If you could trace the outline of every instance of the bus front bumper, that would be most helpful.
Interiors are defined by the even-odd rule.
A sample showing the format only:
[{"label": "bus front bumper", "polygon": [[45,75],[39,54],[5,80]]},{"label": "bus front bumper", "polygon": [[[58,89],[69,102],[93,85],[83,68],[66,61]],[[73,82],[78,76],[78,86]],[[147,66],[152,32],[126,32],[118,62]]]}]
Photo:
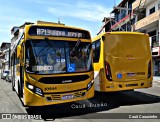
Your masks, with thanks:
[{"label": "bus front bumper", "polygon": [[29,90],[27,89],[25,90],[27,90],[24,101],[24,105],[27,106],[41,106],[52,105],[64,103],[78,101],[88,99],[93,97],[94,95],[94,85],[92,85],[92,87],[87,91],[86,89],[74,91],[73,92],[61,93],[56,94],[54,93],[50,93],[44,94],[44,96],[43,97],[36,94],[35,94]]}]

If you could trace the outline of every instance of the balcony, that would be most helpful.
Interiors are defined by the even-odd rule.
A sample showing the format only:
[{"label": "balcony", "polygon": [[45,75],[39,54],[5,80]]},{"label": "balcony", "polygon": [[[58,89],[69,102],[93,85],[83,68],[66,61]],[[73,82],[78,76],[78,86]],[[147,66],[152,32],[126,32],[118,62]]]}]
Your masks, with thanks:
[{"label": "balcony", "polygon": [[[139,7],[144,7],[151,3],[152,2],[154,1],[152,0],[142,0],[142,2],[141,0],[137,0],[132,4],[132,10],[136,9],[136,7],[137,9],[139,5],[141,6]],[[141,1],[141,4],[140,3],[140,2]]]},{"label": "balcony", "polygon": [[133,17],[133,13],[132,12],[130,16],[130,14],[127,15],[123,18],[117,22],[115,21],[116,22],[112,27],[111,25],[111,30],[116,30],[125,24],[131,20],[129,19],[133,19],[134,15]]},{"label": "balcony", "polygon": [[150,15],[145,17],[145,18],[142,19],[135,23],[134,26],[135,30],[142,29],[146,26],[152,24],[154,22],[158,21],[159,20],[160,10],[157,11]]}]

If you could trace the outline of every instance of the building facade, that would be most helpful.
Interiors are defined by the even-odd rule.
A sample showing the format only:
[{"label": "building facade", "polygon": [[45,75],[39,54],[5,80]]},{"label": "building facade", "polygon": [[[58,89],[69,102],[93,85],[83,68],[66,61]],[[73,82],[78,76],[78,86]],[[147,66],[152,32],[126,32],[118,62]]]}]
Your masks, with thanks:
[{"label": "building facade", "polygon": [[132,3],[136,0],[122,0],[121,4],[120,2],[117,6],[115,6],[110,14],[110,17],[104,17],[103,21],[102,22],[103,25],[98,33],[99,34],[104,32],[117,31],[131,31],[132,26],[135,22],[135,17],[133,13],[132,12]]},{"label": "building facade", "polygon": [[160,37],[159,33],[160,31],[160,0],[136,0],[132,5],[132,9],[135,15],[136,15],[135,20],[136,21],[134,25],[133,26],[133,31],[143,32],[144,33],[148,33],[150,37],[150,42],[152,50],[153,66],[154,75],[160,75],[160,39],[159,41]]},{"label": "building facade", "polygon": [[122,1],[118,6],[114,7],[113,11],[111,13],[111,17],[112,15],[113,14],[115,22],[115,24],[111,26],[111,30],[114,31],[131,31],[132,25],[133,24],[135,23],[135,17],[132,11],[132,3],[136,0],[122,0]]},{"label": "building facade", "polygon": [[9,70],[10,66],[10,43],[6,43],[4,41],[1,45],[1,57],[0,55],[1,59],[1,71],[8,70]]},{"label": "building facade", "polygon": [[103,25],[97,35],[104,32],[117,31],[135,31],[149,34],[150,39],[150,43],[152,51],[153,67],[153,71],[154,75],[160,76],[160,34],[159,36],[160,28],[160,0],[122,0],[121,3],[118,4],[118,6],[115,6],[112,11],[110,17],[104,17],[103,21],[102,22]]}]

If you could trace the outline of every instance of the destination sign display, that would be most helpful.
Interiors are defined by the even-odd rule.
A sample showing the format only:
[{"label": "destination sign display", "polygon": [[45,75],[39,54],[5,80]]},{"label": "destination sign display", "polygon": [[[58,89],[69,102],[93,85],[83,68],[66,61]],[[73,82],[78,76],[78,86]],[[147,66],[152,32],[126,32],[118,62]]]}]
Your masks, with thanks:
[{"label": "destination sign display", "polygon": [[37,26],[32,26],[29,30],[29,35],[34,36],[47,36],[62,37],[76,38],[89,39],[90,39],[90,36],[88,32],[84,30],[85,31],[81,30],[78,30],[69,28],[53,27]]}]

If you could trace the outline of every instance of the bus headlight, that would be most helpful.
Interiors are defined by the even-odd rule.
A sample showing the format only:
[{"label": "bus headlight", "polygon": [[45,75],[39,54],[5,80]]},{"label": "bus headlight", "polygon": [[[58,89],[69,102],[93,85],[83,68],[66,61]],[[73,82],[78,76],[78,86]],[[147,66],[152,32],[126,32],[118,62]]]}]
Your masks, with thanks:
[{"label": "bus headlight", "polygon": [[26,86],[29,90],[34,91],[34,86],[30,84],[27,82],[26,81]]},{"label": "bus headlight", "polygon": [[28,85],[28,88],[31,90],[35,89],[34,88],[34,86],[32,85]]},{"label": "bus headlight", "polygon": [[42,89],[39,88],[28,83],[26,83],[27,88],[34,93],[38,95],[43,97],[43,93]]},{"label": "bus headlight", "polygon": [[93,79],[92,81],[88,83],[87,88],[88,91],[92,86],[94,82]]}]

